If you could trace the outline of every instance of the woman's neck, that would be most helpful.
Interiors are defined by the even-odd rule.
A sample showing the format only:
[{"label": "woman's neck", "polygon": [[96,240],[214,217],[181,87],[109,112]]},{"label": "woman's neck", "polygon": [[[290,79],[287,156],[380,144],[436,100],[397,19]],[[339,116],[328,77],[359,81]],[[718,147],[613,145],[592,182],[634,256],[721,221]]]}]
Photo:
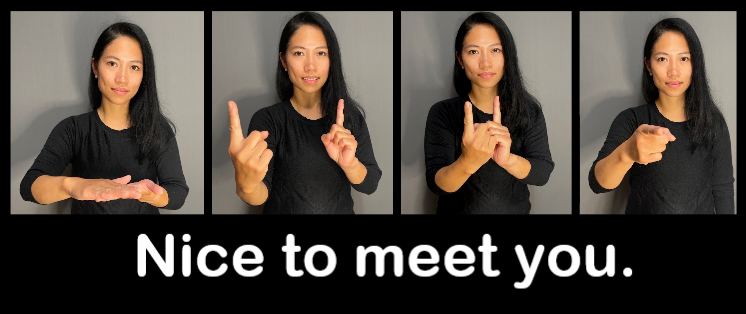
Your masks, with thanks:
[{"label": "woman's neck", "polygon": [[669,120],[675,122],[682,122],[686,121],[685,104],[685,93],[678,97],[670,97],[660,92],[659,98],[655,102],[656,105],[660,113]]},{"label": "woman's neck", "polygon": [[497,94],[497,84],[495,87],[486,89],[472,84],[472,88],[468,95],[470,99],[476,107],[485,113],[492,114],[494,109],[494,99]]},{"label": "woman's neck", "polygon": [[122,130],[126,129],[130,127],[129,114],[129,103],[122,105],[117,105],[102,101],[101,106],[96,110],[102,122],[110,128],[116,130]]},{"label": "woman's neck", "polygon": [[291,96],[290,101],[295,110],[300,114],[307,118],[311,120],[316,120],[322,118],[321,111],[321,95],[320,91],[316,93],[312,94],[308,94],[300,90],[295,89],[293,96]]}]

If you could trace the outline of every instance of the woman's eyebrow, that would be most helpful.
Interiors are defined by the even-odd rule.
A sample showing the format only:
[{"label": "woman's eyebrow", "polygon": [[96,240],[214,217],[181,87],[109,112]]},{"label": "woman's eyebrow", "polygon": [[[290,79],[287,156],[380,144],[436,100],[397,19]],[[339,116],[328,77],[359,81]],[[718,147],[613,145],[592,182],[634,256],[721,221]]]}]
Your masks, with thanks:
[{"label": "woman's eyebrow", "polygon": [[[465,46],[465,48],[472,47],[480,48],[479,47],[481,46],[477,45],[472,44]],[[501,43],[492,43],[494,44],[490,44],[489,47],[496,46],[501,46]]]},{"label": "woman's eyebrow", "polygon": [[[658,52],[653,55],[667,55],[665,56],[669,55],[668,53],[664,52]],[[690,54],[690,52],[688,51],[682,51],[684,52],[679,52],[678,55],[686,54]]]},{"label": "woman's eyebrow", "polygon": [[[122,61],[118,58],[113,56],[107,56],[103,58],[110,58],[114,59],[118,61]],[[134,63],[138,63],[143,64],[143,62],[139,60],[130,60],[130,62]]]},{"label": "woman's eyebrow", "polygon": [[[299,49],[305,49],[303,50],[308,49],[302,46],[294,46],[290,48],[290,50],[298,48]],[[328,47],[326,46],[319,46],[314,49],[328,49]]]}]

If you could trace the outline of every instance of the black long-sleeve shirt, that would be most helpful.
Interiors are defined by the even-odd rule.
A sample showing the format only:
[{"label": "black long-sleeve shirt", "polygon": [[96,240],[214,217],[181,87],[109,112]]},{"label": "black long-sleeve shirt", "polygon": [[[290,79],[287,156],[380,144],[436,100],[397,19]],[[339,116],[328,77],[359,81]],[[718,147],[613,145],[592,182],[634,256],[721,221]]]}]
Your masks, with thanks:
[{"label": "black long-sleeve shirt", "polygon": [[712,150],[700,147],[692,154],[690,147],[692,142],[690,132],[686,127],[686,122],[673,122],[664,117],[654,104],[647,104],[624,110],[616,117],[611,126],[606,140],[589,172],[589,185],[596,194],[611,191],[600,186],[595,175],[595,164],[610,155],[614,150],[631,136],[641,124],[655,125],[668,128],[676,139],[668,143],[660,161],[643,165],[636,163],[629,169],[631,191],[626,210],[626,214],[734,214],[733,171],[729,131],[724,120],[720,117],[722,127]]},{"label": "black long-sleeve shirt", "polygon": [[269,192],[264,207],[263,214],[354,214],[351,187],[360,192],[371,195],[377,188],[382,172],[377,164],[366,122],[362,115],[345,107],[344,127],[351,132],[358,144],[355,155],[368,171],[364,179],[360,184],[352,184],[339,165],[330,158],[321,139],[322,135],[330,131],[326,126],[329,116],[315,120],[308,119],[297,112],[288,100],[274,105],[260,109],[252,117],[247,134],[255,130],[269,132],[267,139],[268,147],[273,153],[266,176],[263,180]]},{"label": "black long-sleeve shirt", "polygon": [[[510,130],[512,142],[510,152],[528,160],[531,165],[530,173],[523,179],[517,179],[490,159],[483,165],[455,192],[449,193],[441,189],[435,182],[435,175],[441,169],[454,163],[461,154],[461,145],[464,128],[464,104],[468,99],[457,97],[436,103],[430,109],[427,120],[425,136],[426,182],[431,191],[439,196],[437,213],[494,214],[529,214],[531,207],[527,184],[540,186],[546,184],[554,167],[554,163],[551,158],[545,121],[540,108],[536,105],[536,114],[530,126],[526,129],[522,138],[516,138],[514,130]],[[493,119],[493,115],[485,113],[473,105],[473,123],[484,123]]]},{"label": "black long-sleeve shirt", "polygon": [[[57,124],[49,136],[42,150],[20,183],[20,192],[24,200],[38,203],[32,194],[31,187],[35,180],[42,175],[57,176],[61,175],[68,164],[72,164],[72,176],[87,179],[115,179],[131,174],[131,182],[137,182],[145,179],[149,179],[164,188],[168,192],[169,202],[163,209],[178,209],[182,207],[188,193],[188,188],[183,174],[175,135],[169,129],[167,142],[157,155],[157,159],[140,165],[137,158],[138,148],[135,141],[130,135],[131,129],[119,130],[111,129],[102,122],[96,110],[83,114],[69,117]],[[159,214],[158,207],[133,199],[121,199],[104,202],[82,201],[73,199],[71,214]]]}]

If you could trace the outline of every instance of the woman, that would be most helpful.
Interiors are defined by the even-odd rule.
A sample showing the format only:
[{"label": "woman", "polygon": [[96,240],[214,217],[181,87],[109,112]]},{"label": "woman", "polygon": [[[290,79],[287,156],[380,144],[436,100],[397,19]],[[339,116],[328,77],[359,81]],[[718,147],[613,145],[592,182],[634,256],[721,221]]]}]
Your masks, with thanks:
[{"label": "woman", "polygon": [[490,214],[528,214],[531,208],[527,184],[542,186],[546,183],[554,167],[549,148],[545,122],[539,102],[525,89],[518,64],[517,51],[510,30],[500,17],[492,13],[479,12],[471,15],[461,25],[456,35],[453,82],[459,97],[441,101],[432,106],[428,115],[425,136],[426,178],[429,189],[439,196],[437,213]]},{"label": "woman", "polygon": [[382,174],[376,162],[362,108],[349,96],[342,69],[340,50],[335,33],[326,19],[321,14],[306,12],[296,15],[284,27],[278,48],[279,54],[276,76],[276,88],[282,102],[256,111],[249,125],[249,135],[244,139],[236,104],[231,101],[229,106],[231,137],[228,151],[235,168],[236,194],[250,205],[264,204],[264,214],[304,214],[309,213],[354,214],[350,187],[367,194],[373,194]]},{"label": "woman", "polygon": [[[93,49],[89,79],[89,98],[93,111],[64,119],[54,128],[42,150],[21,182],[21,194],[24,200],[42,204],[47,204],[73,197],[72,214],[159,214],[158,208],[179,209],[184,203],[188,190],[182,170],[172,122],[165,117],[161,111],[157,94],[153,53],[146,35],[139,26],[129,23],[116,23],[105,29],[98,39]],[[59,176],[70,162],[72,166],[72,177]]]},{"label": "woman", "polygon": [[625,110],[617,116],[611,126],[606,140],[589,173],[590,188],[596,193],[608,192],[617,187],[629,170],[631,190],[626,210],[627,214],[711,214],[734,213],[733,174],[729,132],[723,116],[714,102],[708,85],[702,48],[694,29],[684,19],[670,18],[658,22],[648,34],[643,53],[642,91],[647,104]]}]

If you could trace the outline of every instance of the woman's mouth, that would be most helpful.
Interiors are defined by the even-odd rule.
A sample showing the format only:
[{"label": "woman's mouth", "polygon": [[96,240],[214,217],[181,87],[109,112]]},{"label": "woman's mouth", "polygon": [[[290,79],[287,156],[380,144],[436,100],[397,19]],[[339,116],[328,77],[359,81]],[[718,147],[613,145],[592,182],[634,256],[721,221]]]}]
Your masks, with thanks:
[{"label": "woman's mouth", "polygon": [[672,82],[667,82],[666,85],[672,88],[676,88],[680,87],[683,83],[679,81],[670,81]]},{"label": "woman's mouth", "polygon": [[319,77],[314,76],[310,76],[308,77],[302,77],[303,81],[309,84],[314,84],[318,82],[319,78]]},{"label": "woman's mouth", "polygon": [[486,79],[489,78],[493,77],[495,74],[496,73],[488,72],[484,72],[486,73],[481,73],[477,76],[479,76]]},{"label": "woman's mouth", "polygon": [[127,93],[128,91],[126,89],[118,88],[112,88],[112,89],[115,93],[119,95],[123,95]]}]

